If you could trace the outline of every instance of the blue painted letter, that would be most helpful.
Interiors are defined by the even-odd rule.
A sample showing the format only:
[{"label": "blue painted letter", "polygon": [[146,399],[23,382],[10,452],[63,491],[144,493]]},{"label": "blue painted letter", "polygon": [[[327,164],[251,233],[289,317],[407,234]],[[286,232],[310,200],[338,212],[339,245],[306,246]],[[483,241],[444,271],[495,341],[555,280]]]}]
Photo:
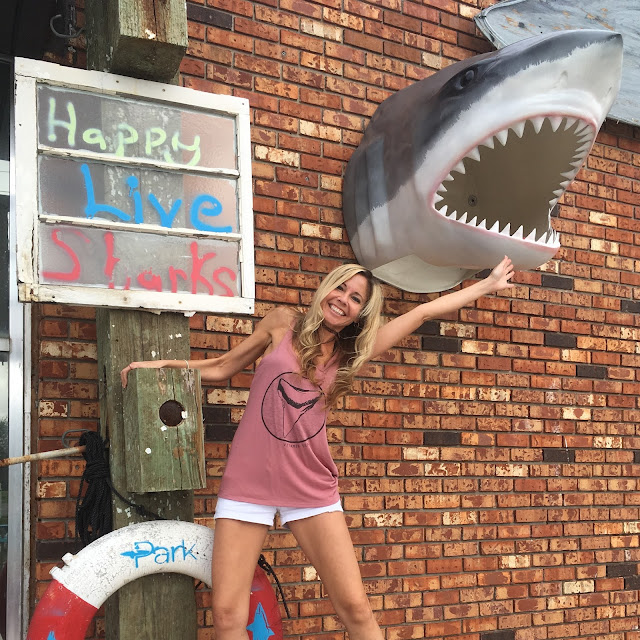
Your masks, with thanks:
[{"label": "blue painted letter", "polygon": [[171,228],[174,220],[179,210],[182,203],[182,199],[177,199],[172,205],[170,211],[167,213],[154,194],[150,192],[148,195],[148,200],[156,210],[160,216],[161,226]]},{"label": "blue painted letter", "polygon": [[129,221],[130,217],[127,213],[111,205],[96,203],[92,178],[89,166],[84,162],[80,168],[83,174],[87,196],[87,204],[85,208],[85,214],[87,218],[92,219],[99,213],[109,213],[124,221]]},{"label": "blue painted letter", "polygon": [[218,232],[228,233],[232,231],[232,226],[217,227],[209,225],[201,221],[198,216],[202,208],[202,215],[209,217],[219,216],[222,211],[222,204],[214,197],[207,194],[202,194],[194,198],[190,211],[190,216],[191,222],[194,228],[201,231]]}]

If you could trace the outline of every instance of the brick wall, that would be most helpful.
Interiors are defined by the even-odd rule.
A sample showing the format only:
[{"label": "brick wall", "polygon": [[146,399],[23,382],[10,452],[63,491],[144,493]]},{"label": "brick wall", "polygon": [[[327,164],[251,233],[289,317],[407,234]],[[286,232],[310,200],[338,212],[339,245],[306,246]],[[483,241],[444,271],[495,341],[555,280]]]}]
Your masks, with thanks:
[{"label": "brick wall", "polygon": [[[584,168],[563,198],[553,225],[561,234],[562,250],[541,270],[517,274],[515,291],[482,299],[450,317],[431,322],[364,370],[352,394],[331,416],[328,436],[340,473],[345,509],[368,592],[387,639],[522,640],[577,638],[584,640],[639,640],[640,438],[637,434],[639,378],[640,233],[640,132],[629,126],[606,123]],[[374,109],[386,96],[456,60],[491,49],[471,20],[483,4],[450,0],[343,2],[203,0],[188,3],[190,47],[182,66],[182,84],[200,90],[249,98],[252,124],[257,295],[256,318],[277,304],[306,305],[324,272],[353,257],[341,219],[341,184],[345,165]],[[34,368],[37,448],[58,448],[64,430],[97,426],[95,326],[91,309],[43,304],[37,308]],[[37,464],[34,531],[36,595],[45,589],[49,569],[73,544],[74,503],[84,463],[73,458]],[[269,536],[265,553],[283,583],[294,619],[285,622],[286,638],[336,640],[345,638],[314,572],[286,530],[277,529]],[[245,371],[226,385],[204,389],[208,488],[196,494],[197,521],[211,525],[216,493],[233,431],[242,413],[252,375]],[[192,358],[206,358],[231,347],[251,332],[255,318],[196,315],[191,321]],[[428,298],[386,287],[386,316],[393,316]],[[200,640],[212,639],[207,590],[198,590]]]}]

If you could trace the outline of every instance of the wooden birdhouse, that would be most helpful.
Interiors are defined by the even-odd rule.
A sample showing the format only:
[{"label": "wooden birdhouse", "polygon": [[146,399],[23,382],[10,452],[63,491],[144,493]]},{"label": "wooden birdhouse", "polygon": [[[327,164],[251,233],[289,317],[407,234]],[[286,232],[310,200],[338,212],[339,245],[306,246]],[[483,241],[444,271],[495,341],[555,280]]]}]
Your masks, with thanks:
[{"label": "wooden birdhouse", "polygon": [[126,487],[129,492],[157,492],[200,489],[206,486],[204,455],[204,433],[200,379],[199,371],[191,369],[149,369],[141,368],[132,370],[129,374],[123,400],[125,447]]}]

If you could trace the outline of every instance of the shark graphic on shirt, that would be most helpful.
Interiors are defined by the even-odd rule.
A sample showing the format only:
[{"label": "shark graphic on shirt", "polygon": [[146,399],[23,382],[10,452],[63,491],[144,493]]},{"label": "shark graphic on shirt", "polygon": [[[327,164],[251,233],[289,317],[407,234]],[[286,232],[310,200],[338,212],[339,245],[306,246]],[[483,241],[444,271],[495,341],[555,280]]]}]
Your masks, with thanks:
[{"label": "shark graphic on shirt", "polygon": [[325,425],[326,417],[326,410],[324,402],[324,393],[316,384],[294,372],[287,372],[275,378],[268,387],[262,403],[262,416],[263,422],[268,431],[277,439],[291,443],[300,443],[310,439],[319,433]]},{"label": "shark graphic on shirt", "polygon": [[[293,385],[285,380],[281,379],[278,384],[278,392],[282,400],[283,406],[282,428],[283,434],[287,437],[294,431],[296,426],[308,411],[314,407],[321,397],[317,390],[304,389]],[[288,405],[299,412],[294,422],[287,428],[284,409],[285,404]]]}]

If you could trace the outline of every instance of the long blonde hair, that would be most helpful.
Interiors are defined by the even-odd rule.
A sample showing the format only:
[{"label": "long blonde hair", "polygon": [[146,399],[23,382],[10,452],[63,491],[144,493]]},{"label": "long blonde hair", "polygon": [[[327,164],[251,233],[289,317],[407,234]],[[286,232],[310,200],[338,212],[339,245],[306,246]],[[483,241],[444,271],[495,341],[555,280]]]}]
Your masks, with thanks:
[{"label": "long blonde hair", "polygon": [[357,321],[341,330],[336,336],[336,350],[335,355],[338,359],[338,368],[335,380],[327,395],[327,406],[334,406],[340,398],[349,393],[355,376],[364,364],[370,359],[381,320],[383,298],[381,286],[368,270],[357,264],[346,264],[338,267],[329,273],[323,280],[314,295],[308,311],[297,319],[293,331],[293,346],[300,359],[301,373],[310,379],[315,380],[315,362],[321,354],[320,331],[324,318],[321,304],[328,294],[340,285],[354,276],[360,274],[366,278],[368,286],[368,296]]}]

